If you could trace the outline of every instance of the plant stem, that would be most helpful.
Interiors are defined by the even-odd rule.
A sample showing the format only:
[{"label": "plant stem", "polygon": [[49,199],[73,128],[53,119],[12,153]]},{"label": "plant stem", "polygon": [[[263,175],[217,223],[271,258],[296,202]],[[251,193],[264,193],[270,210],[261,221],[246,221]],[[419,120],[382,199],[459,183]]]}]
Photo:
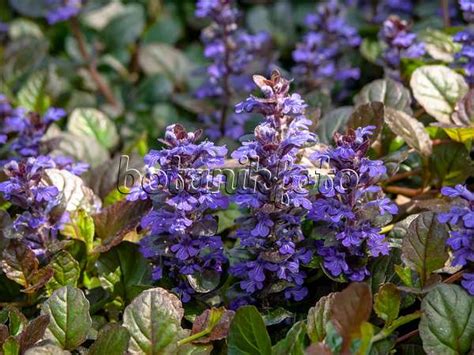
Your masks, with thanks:
[{"label": "plant stem", "polygon": [[448,0],[441,0],[441,7],[442,11],[444,28],[448,28],[451,26],[449,12],[449,7]]},{"label": "plant stem", "polygon": [[205,329],[201,331],[192,335],[181,340],[177,342],[178,347],[189,343],[193,341],[210,333],[211,331],[211,329]]},{"label": "plant stem", "polygon": [[422,189],[416,189],[404,187],[394,186],[386,186],[384,189],[385,191],[390,193],[399,194],[409,197],[414,197],[422,194],[424,190]]},{"label": "plant stem", "polygon": [[387,180],[386,181],[387,183],[391,183],[402,180],[408,177],[414,176],[415,175],[420,174],[421,171],[417,169],[417,170],[402,172],[394,175]]},{"label": "plant stem", "polygon": [[372,343],[382,340],[389,336],[394,331],[399,327],[421,317],[421,311],[417,311],[413,313],[405,316],[403,316],[397,319],[389,326],[383,329],[372,338]]},{"label": "plant stem", "polygon": [[117,100],[114,96],[110,88],[100,74],[97,69],[96,65],[95,60],[89,53],[87,49],[85,39],[80,29],[80,25],[78,20],[75,16],[70,20],[72,32],[78,44],[79,51],[83,59],[87,66],[90,76],[97,86],[99,90],[110,104],[116,108],[119,108],[120,106]]}]

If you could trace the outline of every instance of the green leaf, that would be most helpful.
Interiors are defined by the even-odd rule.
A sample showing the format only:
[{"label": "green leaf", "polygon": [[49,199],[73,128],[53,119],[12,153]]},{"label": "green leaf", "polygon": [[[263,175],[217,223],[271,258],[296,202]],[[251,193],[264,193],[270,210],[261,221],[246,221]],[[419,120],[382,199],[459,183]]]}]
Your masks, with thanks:
[{"label": "green leaf", "polygon": [[177,49],[167,44],[149,44],[140,48],[139,57],[139,64],[146,75],[163,74],[167,76],[174,84],[182,84],[186,82],[190,73],[193,69],[193,65],[183,53]]},{"label": "green leaf", "polygon": [[419,328],[424,350],[429,354],[441,354],[445,355],[466,354],[470,352],[474,336],[474,297],[471,296],[458,285],[451,285],[441,284],[426,295],[421,304],[422,314]]},{"label": "green leaf", "polygon": [[255,354],[268,355],[272,354],[271,345],[271,341],[262,318],[256,307],[252,306],[245,306],[238,309],[231,324],[228,340],[228,355]]},{"label": "green leaf", "polygon": [[92,217],[85,211],[82,209],[78,209],[71,217],[70,222],[66,223],[62,231],[61,232],[64,236],[84,242],[88,255],[92,252],[94,245],[94,240],[95,230],[94,221]]},{"label": "green leaf", "polygon": [[373,126],[376,128],[371,138],[372,142],[376,140],[382,130],[384,122],[384,107],[383,103],[375,101],[368,103],[357,106],[353,113],[351,115],[348,122],[347,127],[355,130],[360,127]]},{"label": "green leaf", "polygon": [[171,16],[166,14],[162,14],[158,19],[146,32],[144,36],[143,42],[147,44],[147,43],[160,42],[172,45],[176,43],[184,34],[183,27],[181,23]]},{"label": "green leaf", "polygon": [[140,4],[133,3],[127,5],[115,16],[107,24],[100,33],[105,42],[110,48],[115,49],[121,47],[125,47],[136,40],[142,32],[145,26],[145,13],[142,5]]},{"label": "green leaf", "polygon": [[346,128],[347,123],[353,111],[353,106],[345,106],[336,109],[329,112],[323,116],[319,123],[316,131],[321,142],[325,144],[329,144],[332,143],[334,133],[339,132],[344,132]]},{"label": "green leaf", "polygon": [[166,290],[161,288],[154,288],[143,292],[125,309],[124,316],[123,325],[129,332],[131,336],[128,351],[132,353],[137,353],[149,355],[168,354],[174,354],[177,350],[177,341],[185,336],[186,334],[180,325],[184,312],[181,303],[177,297]]},{"label": "green leaf", "polygon": [[128,348],[130,336],[127,329],[117,324],[108,324],[101,329],[98,334],[97,339],[94,343],[90,348],[88,353],[89,355],[118,354],[125,354]]},{"label": "green leaf", "polygon": [[315,306],[310,308],[308,312],[307,321],[307,332],[309,337],[313,343],[322,342],[326,335],[326,324],[330,318],[330,312],[332,305],[334,301],[335,292],[328,295],[321,297],[318,301]]},{"label": "green leaf", "polygon": [[433,183],[439,187],[447,185],[453,185],[463,183],[465,179],[474,173],[474,164],[466,148],[462,143],[450,142],[445,144],[436,145],[433,150],[433,154],[430,158],[430,168],[432,175]]},{"label": "green leaf", "polygon": [[306,336],[306,325],[304,321],[296,322],[288,332],[285,338],[279,341],[272,349],[272,355],[304,355],[306,346],[305,342]]},{"label": "green leaf", "polygon": [[103,112],[93,108],[77,108],[70,115],[67,128],[69,132],[79,136],[85,135],[86,136],[94,137],[106,148],[112,148],[117,145],[119,138],[115,125]]},{"label": "green leaf", "polygon": [[40,26],[34,22],[25,18],[17,18],[9,23],[8,35],[11,40],[17,40],[22,37],[33,37],[39,39],[43,39],[44,37]]},{"label": "green leaf", "polygon": [[425,110],[428,113],[441,123],[450,123],[450,118],[458,101],[464,97],[468,90],[468,86],[462,76],[451,69],[441,65],[426,65],[415,70],[411,78],[410,85],[413,91],[414,96],[419,103]]},{"label": "green leaf", "polygon": [[240,210],[236,204],[232,203],[231,203],[227,209],[216,212],[215,214],[218,218],[218,227],[216,233],[219,234],[223,232],[225,230],[234,226],[235,226],[235,220],[242,214]]},{"label": "green leaf", "polygon": [[421,154],[425,156],[430,156],[432,153],[432,142],[422,123],[404,112],[395,110],[387,107],[385,110],[385,121],[392,132],[404,139],[409,146],[415,149]]},{"label": "green leaf", "polygon": [[404,112],[408,114],[412,114],[411,105],[411,96],[410,91],[401,84],[391,79],[378,79],[364,86],[360,92],[354,97],[354,104],[357,106],[372,102],[382,102],[387,107]]},{"label": "green leaf", "polygon": [[449,63],[453,62],[455,53],[458,52],[461,46],[453,41],[452,36],[449,35],[441,31],[430,28],[427,28],[418,34],[420,40],[425,44],[425,48],[429,55],[434,59]]},{"label": "green leaf", "polygon": [[390,283],[386,283],[380,287],[379,292],[375,295],[374,304],[374,310],[379,317],[385,321],[386,325],[390,325],[398,316],[400,308],[401,299],[399,291],[395,285]]},{"label": "green leaf", "polygon": [[203,344],[212,342],[212,341],[224,339],[227,337],[231,321],[235,313],[234,311],[228,310],[223,307],[206,309],[201,315],[197,316],[193,323],[191,335],[187,338],[192,340],[194,344],[199,343]]},{"label": "green leaf", "polygon": [[49,105],[49,99],[46,95],[45,88],[47,76],[45,72],[36,72],[30,76],[26,82],[21,88],[17,95],[18,105],[28,110],[33,112],[44,113]]},{"label": "green leaf", "polygon": [[42,306],[42,314],[50,315],[50,323],[46,331],[45,338],[61,345],[64,349],[71,350],[75,349],[85,341],[92,324],[92,320],[89,314],[89,303],[81,290],[75,288],[71,286],[66,286],[55,291],[50,298],[45,301]]},{"label": "green leaf", "polygon": [[360,52],[365,59],[374,64],[377,64],[377,61],[380,56],[382,52],[382,48],[379,42],[379,41],[366,38],[364,38],[361,44],[360,48]]},{"label": "green leaf", "polygon": [[123,242],[106,253],[100,255],[99,259],[97,260],[96,265],[102,287],[114,294],[121,297],[124,301],[129,302],[135,297],[140,290],[139,286],[147,283],[150,272],[147,261],[141,254],[137,245],[129,242]]},{"label": "green leaf", "polygon": [[71,256],[71,254],[64,250],[63,250],[56,254],[50,264],[54,272],[53,277],[48,281],[47,288],[49,292],[55,291],[55,290],[68,285],[75,287],[79,279],[81,269],[78,261]]},{"label": "green leaf", "polygon": [[53,149],[50,155],[55,156],[67,156],[75,159],[77,161],[87,162],[92,168],[100,166],[109,160],[109,154],[106,148],[99,143],[95,137],[87,136],[78,136],[74,134],[66,132],[61,132],[53,137],[44,137],[46,138],[50,138],[50,142],[53,146]]},{"label": "green leaf", "polygon": [[48,8],[43,4],[35,0],[9,0],[9,4],[18,12],[23,15],[31,17],[41,17],[47,14]]},{"label": "green leaf", "polygon": [[410,224],[408,228],[407,233],[402,242],[402,259],[404,263],[419,274],[423,286],[429,278],[432,272],[443,267],[448,258],[448,254],[445,245],[446,240],[449,236],[447,225],[439,222],[435,213],[431,212],[423,212],[416,217]]},{"label": "green leaf", "polygon": [[19,355],[20,353],[20,346],[16,338],[10,336],[4,343],[2,347],[3,353],[2,351],[2,355]]}]

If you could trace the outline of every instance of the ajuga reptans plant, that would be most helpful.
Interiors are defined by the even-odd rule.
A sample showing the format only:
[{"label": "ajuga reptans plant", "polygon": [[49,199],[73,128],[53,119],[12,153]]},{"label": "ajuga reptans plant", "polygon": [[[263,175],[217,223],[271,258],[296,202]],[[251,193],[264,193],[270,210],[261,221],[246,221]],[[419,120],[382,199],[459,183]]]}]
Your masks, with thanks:
[{"label": "ajuga reptans plant", "polygon": [[311,123],[305,116],[306,104],[298,94],[289,94],[289,82],[275,71],[269,80],[259,75],[253,78],[263,94],[263,98],[251,96],[236,106],[236,112],[255,112],[264,115],[264,121],[255,128],[253,140],[244,142],[240,148],[233,152],[232,157],[244,165],[251,164],[253,173],[249,184],[238,191],[235,200],[238,205],[250,211],[239,221],[240,227],[237,232],[240,244],[248,255],[231,267],[231,273],[240,279],[240,287],[244,292],[242,297],[236,300],[237,303],[254,302],[271,294],[284,292],[285,298],[299,300],[306,296],[308,291],[303,285],[306,274],[301,267],[311,261],[312,251],[303,246],[304,238],[301,227],[302,218],[311,207],[306,186],[309,182],[308,175],[303,166],[298,164],[298,155],[305,146],[315,142],[317,137],[307,129]]},{"label": "ajuga reptans plant", "polygon": [[128,197],[129,200],[145,199],[150,198],[153,202],[153,210],[143,217],[141,224],[148,232],[140,242],[142,254],[153,263],[153,279],[160,280],[165,276],[173,282],[176,291],[184,302],[189,301],[195,292],[188,280],[192,277],[218,277],[226,260],[223,254],[223,245],[220,237],[215,235],[217,223],[209,211],[227,207],[228,201],[218,190],[223,178],[220,174],[215,175],[209,169],[222,167],[227,149],[208,141],[197,143],[202,131],[188,132],[179,123],[166,127],[164,142],[165,146],[163,150],[151,150],[145,157],[147,176],[141,186],[135,186]]},{"label": "ajuga reptans plant", "polygon": [[335,82],[343,82],[349,79],[358,79],[360,75],[360,69],[352,67],[348,59],[349,52],[355,50],[359,45],[361,41],[356,29],[347,23],[344,14],[344,7],[334,0],[330,0],[318,6],[317,11],[306,16],[305,23],[309,30],[305,35],[302,42],[298,44],[293,53],[293,58],[296,64],[293,70],[298,80],[306,87],[310,90],[315,89],[331,90]]},{"label": "ajuga reptans plant", "polygon": [[[453,252],[452,266],[465,266],[472,267],[474,264],[474,194],[461,184],[454,187],[443,187],[441,191],[443,195],[453,198],[458,198],[458,202],[456,202],[449,212],[439,214],[438,218],[441,223],[449,223],[455,229],[450,232],[450,237],[446,242]],[[463,275],[463,281],[461,282],[465,289],[472,295],[474,295],[474,272],[465,272]]]},{"label": "ajuga reptans plant", "polygon": [[207,126],[205,133],[211,138],[215,139],[224,136],[237,139],[244,134],[244,124],[249,115],[237,115],[232,112],[235,104],[243,94],[245,95],[254,88],[249,70],[253,64],[252,70],[256,70],[258,66],[263,66],[264,59],[267,55],[270,44],[270,38],[267,33],[261,32],[253,35],[238,27],[238,22],[239,13],[232,0],[198,0],[196,7],[196,16],[200,18],[208,18],[213,22],[202,31],[201,39],[205,46],[204,56],[212,62],[207,68],[207,78],[203,85],[196,90],[196,96],[201,99],[207,98],[214,99],[215,111],[201,115],[201,119]]},{"label": "ajuga reptans plant", "polygon": [[397,213],[397,207],[390,199],[386,198],[377,183],[387,173],[382,161],[369,159],[366,155],[370,146],[370,138],[375,127],[369,126],[344,134],[336,133],[334,138],[336,146],[327,150],[314,153],[311,158],[319,167],[327,164],[331,175],[331,179],[321,180],[318,187],[318,193],[312,207],[309,218],[322,224],[323,230],[327,229],[317,244],[316,248],[318,255],[322,257],[324,269],[333,277],[339,277],[353,281],[361,281],[369,275],[366,265],[369,257],[375,257],[388,254],[389,247],[384,235],[380,234],[381,228],[375,224],[377,215],[388,217]]}]

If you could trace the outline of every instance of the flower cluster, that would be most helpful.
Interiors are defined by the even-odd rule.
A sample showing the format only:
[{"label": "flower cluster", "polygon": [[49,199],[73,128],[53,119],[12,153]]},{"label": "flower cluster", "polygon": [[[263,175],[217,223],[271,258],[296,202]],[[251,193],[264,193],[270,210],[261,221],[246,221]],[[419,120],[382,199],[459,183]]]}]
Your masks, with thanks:
[{"label": "flower cluster", "polygon": [[247,253],[247,257],[231,266],[231,273],[242,280],[239,287],[251,296],[264,296],[284,290],[285,297],[300,300],[306,296],[308,291],[303,285],[306,275],[300,266],[310,262],[313,253],[303,246],[304,237],[301,228],[302,218],[311,207],[307,187],[309,181],[307,172],[303,166],[298,164],[299,154],[304,146],[315,142],[316,138],[308,129],[311,122],[304,116],[306,105],[298,94],[289,94],[289,81],[281,77],[278,72],[274,72],[270,80],[258,76],[254,76],[254,81],[264,94],[264,98],[250,97],[236,106],[236,112],[256,112],[264,115],[266,120],[255,128],[255,139],[245,143],[231,155],[242,164],[250,164],[253,172],[249,186],[240,187],[234,200],[240,207],[249,208],[251,212],[240,220],[240,227],[237,233],[241,246]]},{"label": "flower cluster", "polygon": [[304,37],[302,43],[297,44],[297,47],[293,53],[293,58],[296,63],[294,68],[294,72],[308,88],[312,89],[317,88],[331,89],[335,80],[342,81],[349,79],[358,79],[360,75],[360,70],[351,66],[347,59],[346,54],[358,46],[361,41],[356,29],[347,24],[342,12],[342,7],[338,4],[336,0],[331,0],[320,5],[316,12],[307,16],[305,22],[309,30]]},{"label": "flower cluster", "polygon": [[248,115],[237,115],[231,112],[236,98],[240,94],[249,92],[253,87],[248,71],[250,66],[256,64],[256,58],[265,58],[270,42],[270,38],[267,33],[259,33],[252,35],[239,28],[237,24],[238,12],[233,6],[233,0],[199,0],[197,3],[196,16],[200,18],[208,18],[212,20],[211,25],[203,30],[201,38],[205,46],[204,54],[212,63],[207,68],[207,80],[196,92],[196,96],[201,99],[206,98],[216,99],[218,108],[215,112],[203,115],[201,118],[208,127],[205,134],[214,139],[225,136],[237,139],[243,134],[244,123],[248,119]]},{"label": "flower cluster", "polygon": [[54,24],[60,22],[65,21],[72,17],[77,16],[81,10],[82,6],[82,0],[46,0],[45,8],[47,9],[46,18],[49,24]]},{"label": "flower cluster", "polygon": [[219,275],[226,260],[223,254],[223,246],[220,237],[215,235],[217,228],[216,219],[207,212],[211,210],[227,207],[228,201],[219,191],[219,186],[222,182],[222,175],[212,175],[209,169],[222,167],[227,149],[207,141],[196,144],[201,132],[187,132],[179,123],[166,128],[164,143],[167,148],[160,150],[151,150],[144,159],[148,170],[146,182],[133,188],[128,199],[133,200],[151,198],[155,207],[142,219],[141,224],[148,232],[146,237],[141,240],[141,253],[154,263],[153,278],[157,280],[162,278],[163,273],[178,283],[175,292],[180,294],[183,301],[187,302],[195,291],[190,285],[189,279],[201,275]]},{"label": "flower cluster", "polygon": [[[438,218],[441,223],[449,223],[453,226],[458,226],[455,230],[451,231],[447,244],[452,249],[454,258],[452,262],[452,266],[462,266],[471,265],[474,261],[474,194],[464,186],[456,184],[455,188],[449,187],[443,187],[441,191],[443,195],[453,198],[460,198],[460,203],[453,206],[449,212],[439,214]],[[462,284],[470,294],[474,295],[474,272],[464,274]]]},{"label": "flower cluster", "polygon": [[323,222],[328,231],[323,240],[317,241],[317,252],[323,259],[323,265],[326,271],[333,277],[342,277],[354,281],[361,281],[369,274],[366,266],[368,257],[388,254],[389,249],[380,228],[374,223],[378,215],[389,217],[397,212],[397,206],[384,196],[377,182],[387,173],[382,161],[368,159],[366,155],[370,145],[370,137],[375,127],[369,126],[364,128],[359,128],[344,135],[336,133],[335,138],[336,147],[324,151],[314,153],[311,158],[318,164],[327,164],[331,172],[332,178],[324,180],[319,187],[319,193],[313,204],[309,218],[317,222]]},{"label": "flower cluster", "polygon": [[[454,41],[462,45],[461,49],[456,55],[457,60],[462,63],[464,67],[465,73],[467,79],[470,84],[474,84],[474,29],[468,27],[466,30],[458,32],[454,37]],[[465,20],[471,23],[474,23],[474,0],[459,0],[460,4]]]},{"label": "flower cluster", "polygon": [[[3,154],[8,148],[8,160],[4,161],[0,160],[0,167],[12,160],[19,160],[30,157],[38,157],[41,153],[41,145],[43,137],[49,125],[54,122],[64,117],[66,113],[63,109],[55,108],[49,108],[43,116],[33,112],[28,112],[23,108],[13,108],[11,104],[4,95],[0,95],[0,142],[3,146]],[[69,157],[59,156],[54,158],[56,167],[60,169],[64,169],[69,171],[76,175],[80,175],[88,169],[88,165],[84,163],[76,163]]]},{"label": "flower cluster", "polygon": [[384,21],[383,26],[379,34],[379,36],[385,45],[385,48],[382,55],[383,63],[387,74],[392,78],[398,80],[400,79],[400,67],[402,58],[419,58],[425,54],[425,48],[424,43],[418,42],[416,34],[410,32],[410,26],[408,22],[396,16],[391,16]]},{"label": "flower cluster", "polygon": [[58,232],[68,217],[67,213],[60,214],[54,213],[54,209],[59,203],[59,197],[60,193],[56,187],[48,185],[44,179],[46,169],[59,168],[54,160],[46,156],[40,156],[26,158],[19,161],[12,160],[4,166],[4,172],[9,179],[0,183],[0,191],[5,199],[24,210],[22,213],[17,216],[12,225],[12,232],[21,236],[21,240],[35,252],[38,256],[42,256],[46,253],[47,245],[56,239]]}]

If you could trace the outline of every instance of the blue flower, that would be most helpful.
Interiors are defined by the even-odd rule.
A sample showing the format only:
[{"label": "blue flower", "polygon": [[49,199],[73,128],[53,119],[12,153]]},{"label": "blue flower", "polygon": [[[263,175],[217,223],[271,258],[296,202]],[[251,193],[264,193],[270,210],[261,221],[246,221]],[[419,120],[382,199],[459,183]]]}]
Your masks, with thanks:
[{"label": "blue flower", "polygon": [[311,206],[307,187],[309,183],[304,167],[298,164],[301,149],[316,142],[316,136],[308,131],[309,122],[304,115],[304,111],[307,106],[298,94],[289,94],[289,81],[283,78],[275,71],[269,79],[256,75],[253,79],[266,98],[251,97],[236,106],[236,111],[255,112],[265,115],[264,121],[254,129],[255,140],[245,142],[231,156],[244,164],[250,164],[251,176],[255,183],[255,189],[251,191],[242,187],[238,191],[233,201],[240,206],[250,208],[250,212],[239,220],[240,227],[236,234],[240,241],[240,246],[245,248],[248,253],[247,257],[232,265],[230,270],[231,274],[240,279],[239,285],[243,292],[241,298],[252,299],[260,294],[268,293],[275,284],[283,284],[280,291],[288,298],[301,299],[306,296],[307,290],[302,285],[306,276],[302,269],[302,265],[310,263],[312,252],[301,246],[304,238],[301,228],[302,219]]},{"label": "blue flower", "polygon": [[385,48],[382,55],[383,64],[389,76],[396,80],[400,80],[400,67],[402,58],[411,58],[413,59],[422,57],[425,53],[425,48],[424,43],[418,42],[416,34],[410,32],[411,27],[407,21],[403,20],[396,16],[390,16],[383,22],[383,26],[379,34],[379,36],[385,45]]},{"label": "blue flower", "polygon": [[[450,237],[446,243],[453,252],[452,266],[471,266],[474,261],[474,194],[462,185],[456,185],[454,188],[450,187],[443,187],[441,191],[443,195],[458,199],[449,212],[439,213],[438,220],[442,223],[449,223],[455,229],[450,232]],[[467,289],[470,294],[474,295],[473,278],[473,274],[465,273],[462,285]]]},{"label": "blue flower", "polygon": [[46,16],[47,21],[50,25],[70,19],[70,18],[78,15],[81,10],[82,6],[82,0],[45,0],[46,4],[45,5],[46,9],[48,9]]},{"label": "blue flower", "polygon": [[301,81],[310,88],[322,88],[327,90],[332,88],[334,79],[339,80],[358,79],[360,75],[359,69],[351,66],[347,56],[351,49],[358,47],[361,41],[356,29],[349,25],[345,20],[343,12],[344,8],[335,0],[329,0],[318,6],[316,13],[308,14],[305,22],[309,31],[304,37],[302,42],[298,44],[293,53],[293,58],[297,65],[294,68],[294,72]]},{"label": "blue flower", "polygon": [[[318,192],[308,217],[317,222],[325,222],[330,232],[326,232],[324,242],[317,241],[317,252],[323,259],[323,266],[328,273],[335,277],[343,277],[352,281],[359,281],[369,275],[365,265],[369,256],[375,257],[388,254],[388,244],[377,226],[373,225],[373,215],[395,215],[398,211],[397,206],[389,199],[384,197],[377,183],[385,174],[386,170],[381,161],[373,161],[365,157],[370,146],[370,137],[373,133],[375,127],[369,126],[344,134],[336,133],[334,139],[337,147],[330,148],[323,153],[317,152],[311,158],[316,162],[324,158],[333,174],[332,186],[324,186]],[[375,213],[369,213],[375,209]]]},{"label": "blue flower", "polygon": [[[146,231],[146,236],[140,242],[141,253],[152,262],[154,268],[153,279],[159,279],[165,274],[177,285],[174,290],[181,296],[183,302],[189,301],[195,292],[187,282],[182,280],[182,276],[206,272],[221,273],[226,260],[223,254],[223,247],[220,237],[214,235],[217,229],[217,223],[213,217],[208,214],[211,210],[228,207],[228,200],[218,191],[222,176],[211,176],[210,168],[222,166],[227,149],[208,141],[197,143],[201,132],[188,132],[179,124],[167,126],[164,140],[165,148],[161,150],[152,150],[145,156],[146,168],[148,172],[142,185],[133,187],[127,199],[132,200],[150,198],[153,202],[153,209],[141,219],[141,225]],[[153,187],[154,194],[149,196],[142,187]],[[157,177],[158,181],[149,181]]]},{"label": "blue flower", "polygon": [[265,67],[262,58],[268,57],[268,49],[270,42],[269,34],[263,32],[252,35],[239,28],[237,20],[239,14],[231,0],[198,0],[195,15],[200,18],[209,18],[213,23],[202,31],[201,39],[205,47],[203,55],[212,62],[207,68],[207,79],[197,90],[195,94],[197,98],[202,99],[206,98],[215,100],[216,111],[200,115],[201,120],[207,126],[206,133],[211,139],[217,139],[226,136],[237,140],[244,133],[243,129],[245,122],[249,119],[249,115],[237,115],[230,112],[238,96],[253,89],[249,73],[250,68],[255,71],[255,64]]}]

